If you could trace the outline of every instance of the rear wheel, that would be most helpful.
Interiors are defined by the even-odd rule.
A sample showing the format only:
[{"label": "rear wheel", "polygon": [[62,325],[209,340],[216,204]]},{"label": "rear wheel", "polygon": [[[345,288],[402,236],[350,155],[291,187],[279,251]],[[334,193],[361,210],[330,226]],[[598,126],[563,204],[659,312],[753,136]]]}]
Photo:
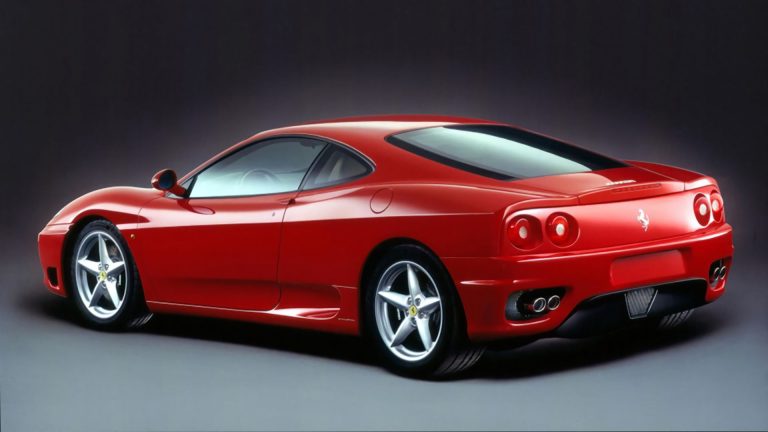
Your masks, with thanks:
[{"label": "rear wheel", "polygon": [[138,327],[148,322],[152,315],[147,309],[141,288],[139,276],[125,241],[115,226],[108,221],[99,220],[88,223],[79,233],[71,251],[70,286],[70,295],[76,307],[87,324],[97,328],[112,329]]},{"label": "rear wheel", "polygon": [[436,376],[454,374],[473,366],[480,358],[485,348],[471,345],[467,341],[463,316],[451,280],[437,259],[424,249],[413,244],[394,247],[382,257],[366,284],[365,310],[366,326],[372,342],[388,367],[399,373],[409,375]]}]

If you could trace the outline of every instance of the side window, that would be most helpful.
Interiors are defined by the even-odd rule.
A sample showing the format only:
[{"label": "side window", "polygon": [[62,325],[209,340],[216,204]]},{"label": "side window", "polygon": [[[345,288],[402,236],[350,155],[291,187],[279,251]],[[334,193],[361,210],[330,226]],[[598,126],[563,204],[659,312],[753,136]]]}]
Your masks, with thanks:
[{"label": "side window", "polygon": [[270,194],[294,191],[298,189],[307,171],[326,144],[324,142],[303,138],[278,138],[253,144],[235,152],[214,163],[196,175],[189,196],[191,198],[241,196]]},{"label": "side window", "polygon": [[328,149],[311,173],[303,189],[315,189],[345,182],[361,177],[369,173],[371,169],[368,164],[363,161],[351,152],[338,146],[334,146]]}]

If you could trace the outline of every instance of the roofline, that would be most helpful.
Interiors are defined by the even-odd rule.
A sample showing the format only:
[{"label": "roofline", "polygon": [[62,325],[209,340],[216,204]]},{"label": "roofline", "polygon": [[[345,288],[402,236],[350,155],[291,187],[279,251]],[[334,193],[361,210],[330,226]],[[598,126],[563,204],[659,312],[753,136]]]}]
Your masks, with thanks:
[{"label": "roofline", "polygon": [[324,125],[330,124],[347,123],[378,122],[419,123],[441,123],[464,124],[500,124],[499,122],[483,119],[457,116],[441,115],[417,114],[383,114],[381,115],[368,115],[336,118],[311,121],[298,124],[297,126]]}]

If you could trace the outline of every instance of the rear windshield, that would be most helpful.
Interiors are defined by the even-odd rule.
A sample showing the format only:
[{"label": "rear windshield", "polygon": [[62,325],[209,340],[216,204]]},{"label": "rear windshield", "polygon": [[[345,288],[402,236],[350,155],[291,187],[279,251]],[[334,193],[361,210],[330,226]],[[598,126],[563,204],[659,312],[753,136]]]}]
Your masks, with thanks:
[{"label": "rear windshield", "polygon": [[501,180],[507,180],[581,172],[593,171],[628,166],[621,162],[556,140],[506,126],[492,125],[462,125],[425,128],[396,134],[388,137],[388,141],[397,146],[432,160],[470,172]]}]

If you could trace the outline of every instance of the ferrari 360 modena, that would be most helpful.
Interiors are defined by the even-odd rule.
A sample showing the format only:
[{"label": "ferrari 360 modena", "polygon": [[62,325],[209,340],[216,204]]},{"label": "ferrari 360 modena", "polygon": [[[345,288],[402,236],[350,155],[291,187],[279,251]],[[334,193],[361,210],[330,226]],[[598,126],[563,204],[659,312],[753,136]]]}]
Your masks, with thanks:
[{"label": "ferrari 360 modena", "polygon": [[324,121],[262,132],[218,154],[181,178],[168,168],[155,174],[150,188],[111,187],[80,196],[58,212],[39,234],[39,253],[46,287],[55,294],[70,298],[85,323],[101,329],[127,329],[145,325],[154,314],[188,314],[365,336],[386,366],[401,374],[427,376],[452,375],[477,363],[487,346],[508,346],[542,337],[584,337],[638,325],[668,328],[682,323],[694,309],[721,297],[733,261],[732,229],[725,219],[723,198],[713,177],[657,163],[618,160],[520,128],[485,120],[416,115],[365,117]]}]

